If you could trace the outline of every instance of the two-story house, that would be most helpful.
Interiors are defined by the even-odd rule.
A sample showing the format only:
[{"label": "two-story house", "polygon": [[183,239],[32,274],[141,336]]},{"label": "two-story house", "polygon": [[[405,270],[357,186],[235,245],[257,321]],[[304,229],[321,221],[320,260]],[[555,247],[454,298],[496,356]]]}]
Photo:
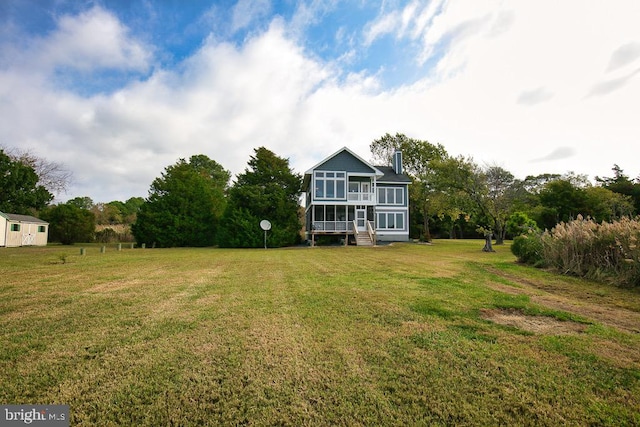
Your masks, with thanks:
[{"label": "two-story house", "polygon": [[393,157],[393,166],[373,166],[345,147],[305,172],[303,187],[305,193],[306,237],[313,245],[318,235],[345,235],[345,244],[352,240],[359,245],[371,245],[379,241],[407,241],[409,237],[409,203],[408,186],[412,180],[402,171],[402,153],[398,150]]}]

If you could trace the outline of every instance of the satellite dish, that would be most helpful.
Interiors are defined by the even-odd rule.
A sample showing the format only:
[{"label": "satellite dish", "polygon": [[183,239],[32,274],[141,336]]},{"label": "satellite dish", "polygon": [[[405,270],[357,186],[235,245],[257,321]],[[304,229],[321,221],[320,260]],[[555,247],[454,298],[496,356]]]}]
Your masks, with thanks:
[{"label": "satellite dish", "polygon": [[267,231],[271,229],[271,222],[265,219],[260,222],[260,226],[264,232],[264,246],[266,250],[267,248]]}]

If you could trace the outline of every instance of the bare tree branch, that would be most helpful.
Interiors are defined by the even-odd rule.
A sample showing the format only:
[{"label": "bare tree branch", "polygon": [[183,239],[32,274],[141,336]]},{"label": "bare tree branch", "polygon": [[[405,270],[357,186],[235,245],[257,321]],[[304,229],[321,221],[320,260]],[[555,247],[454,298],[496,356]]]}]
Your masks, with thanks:
[{"label": "bare tree branch", "polygon": [[72,180],[72,172],[67,169],[63,164],[55,162],[49,161],[36,155],[31,151],[12,148],[10,149],[0,146],[7,155],[15,161],[18,161],[32,168],[39,177],[39,184],[46,188],[50,192],[56,195],[60,195],[61,193],[65,193]]}]

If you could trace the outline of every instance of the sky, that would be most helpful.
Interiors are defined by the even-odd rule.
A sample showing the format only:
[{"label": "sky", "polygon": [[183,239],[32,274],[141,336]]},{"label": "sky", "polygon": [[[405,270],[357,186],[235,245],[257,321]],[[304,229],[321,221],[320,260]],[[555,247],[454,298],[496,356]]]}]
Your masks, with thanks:
[{"label": "sky", "polygon": [[95,203],[147,196],[151,183],[169,166],[197,154],[205,154],[235,175],[243,172],[255,149],[262,146],[289,160],[292,168],[301,174],[345,145],[365,159],[371,159],[369,143],[389,132],[444,145],[449,155],[470,157],[481,166],[501,166],[519,178],[546,173],[610,176],[615,163],[631,178],[640,176],[640,2],[636,0],[509,0],[412,0],[408,1],[272,0],[0,0],[0,147],[30,151],[40,157],[63,165],[74,174],[67,192],[55,196],[59,203],[75,197],[90,197]]}]

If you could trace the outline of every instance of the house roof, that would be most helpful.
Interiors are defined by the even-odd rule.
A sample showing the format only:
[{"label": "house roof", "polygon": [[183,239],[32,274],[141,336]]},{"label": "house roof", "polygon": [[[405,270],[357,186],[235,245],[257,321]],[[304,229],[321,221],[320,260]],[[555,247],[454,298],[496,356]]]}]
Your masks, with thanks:
[{"label": "house roof", "polygon": [[303,188],[306,189],[310,184],[311,180],[311,176],[314,170],[315,170],[335,157],[344,152],[346,152],[352,156],[360,162],[367,168],[371,169],[371,174],[375,174],[376,176],[380,177],[384,175],[384,173],[374,166],[356,154],[347,147],[343,147],[331,155],[325,158],[321,161],[305,172],[304,177],[303,184]]},{"label": "house roof", "polygon": [[16,222],[28,222],[33,223],[48,224],[48,222],[42,220],[32,216],[26,215],[15,214],[5,213],[0,212],[0,216],[2,216],[11,221]]},{"label": "house roof", "polygon": [[317,164],[305,172],[305,175],[309,175],[316,169],[323,164],[327,162],[339,154],[345,151],[367,166],[372,169],[372,173],[374,173],[380,177],[383,173],[368,162],[363,159],[352,151],[346,147],[343,147]]},{"label": "house roof", "polygon": [[388,166],[377,166],[375,167],[385,174],[377,179],[378,182],[391,183],[400,183],[398,184],[411,183],[412,181],[406,174],[402,173],[403,174],[397,174],[392,167]]},{"label": "house roof", "polygon": [[407,184],[412,182],[410,178],[405,174],[396,174],[393,168],[389,166],[374,166],[369,163],[353,152],[348,147],[343,147],[314,166],[305,172],[303,184],[303,188],[308,188],[311,180],[311,174],[318,168],[340,154],[346,152],[371,169],[372,173],[376,175],[378,182],[389,183]]}]

